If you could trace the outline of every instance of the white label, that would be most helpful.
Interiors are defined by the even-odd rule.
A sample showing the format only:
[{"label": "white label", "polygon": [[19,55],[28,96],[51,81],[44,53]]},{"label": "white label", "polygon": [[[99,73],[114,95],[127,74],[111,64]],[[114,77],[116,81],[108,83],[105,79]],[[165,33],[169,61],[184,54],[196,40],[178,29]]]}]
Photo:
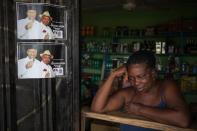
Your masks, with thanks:
[{"label": "white label", "polygon": [[54,34],[54,37],[57,38],[63,38],[63,31],[59,30],[53,30]]}]

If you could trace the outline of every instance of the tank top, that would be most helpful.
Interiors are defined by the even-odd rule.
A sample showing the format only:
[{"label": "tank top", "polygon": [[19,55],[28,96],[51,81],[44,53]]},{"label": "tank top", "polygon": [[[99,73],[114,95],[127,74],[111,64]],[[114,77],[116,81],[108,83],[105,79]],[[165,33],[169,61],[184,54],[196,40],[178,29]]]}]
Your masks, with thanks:
[{"label": "tank top", "polygon": [[[158,131],[158,130],[147,128],[146,128],[135,126],[122,124],[120,126],[120,131]],[[155,107],[158,108],[163,109],[167,107],[166,103],[165,102],[163,93],[161,90],[161,96],[160,103]]]}]

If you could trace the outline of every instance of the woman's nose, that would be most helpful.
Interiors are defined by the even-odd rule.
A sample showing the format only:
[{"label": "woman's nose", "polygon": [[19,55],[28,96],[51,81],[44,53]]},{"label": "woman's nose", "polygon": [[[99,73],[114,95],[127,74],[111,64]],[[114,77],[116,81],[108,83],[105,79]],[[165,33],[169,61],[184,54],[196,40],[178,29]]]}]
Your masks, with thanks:
[{"label": "woman's nose", "polygon": [[135,78],[133,81],[134,86],[138,86],[140,82],[139,81],[139,80]]}]

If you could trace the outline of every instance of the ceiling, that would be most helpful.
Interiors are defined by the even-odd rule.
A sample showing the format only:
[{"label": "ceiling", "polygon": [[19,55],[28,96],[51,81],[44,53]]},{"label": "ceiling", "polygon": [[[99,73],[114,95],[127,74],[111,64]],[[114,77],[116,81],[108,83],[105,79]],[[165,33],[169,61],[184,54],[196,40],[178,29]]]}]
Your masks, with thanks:
[{"label": "ceiling", "polygon": [[84,10],[101,9],[108,9],[116,7],[123,7],[124,4],[130,3],[134,3],[136,6],[136,8],[165,8],[169,7],[173,8],[173,6],[176,6],[181,4],[183,5],[188,4],[197,6],[197,0],[81,0],[81,9]]}]

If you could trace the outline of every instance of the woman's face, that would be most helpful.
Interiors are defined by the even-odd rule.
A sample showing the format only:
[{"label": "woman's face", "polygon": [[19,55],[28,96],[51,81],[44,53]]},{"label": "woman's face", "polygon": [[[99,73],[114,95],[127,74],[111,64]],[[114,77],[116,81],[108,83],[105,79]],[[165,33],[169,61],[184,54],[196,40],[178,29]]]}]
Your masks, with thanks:
[{"label": "woman's face", "polygon": [[141,92],[145,92],[149,90],[153,86],[154,80],[154,71],[152,69],[148,68],[146,64],[131,64],[133,65],[129,65],[128,70],[128,79],[131,84],[136,90],[136,91]]}]

